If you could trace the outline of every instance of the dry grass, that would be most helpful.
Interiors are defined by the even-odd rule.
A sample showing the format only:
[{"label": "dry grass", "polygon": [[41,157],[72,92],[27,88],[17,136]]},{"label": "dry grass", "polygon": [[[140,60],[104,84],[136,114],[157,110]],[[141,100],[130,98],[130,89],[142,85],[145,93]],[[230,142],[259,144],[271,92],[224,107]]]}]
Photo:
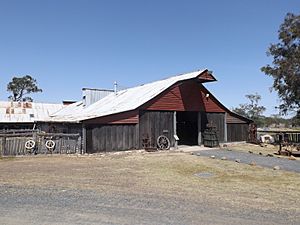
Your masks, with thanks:
[{"label": "dry grass", "polygon": [[[4,184],[26,186],[67,188],[74,189],[90,189],[103,192],[109,192],[162,195],[175,196],[195,200],[202,198],[212,201],[217,201],[227,205],[231,205],[235,207],[258,208],[265,210],[272,209],[281,209],[300,213],[300,175],[296,173],[274,170],[231,162],[190,155],[186,153],[131,153],[129,154],[98,156],[78,156],[28,157],[0,161],[0,185]],[[200,172],[208,172],[214,175],[209,178],[200,178],[194,175]]]}]

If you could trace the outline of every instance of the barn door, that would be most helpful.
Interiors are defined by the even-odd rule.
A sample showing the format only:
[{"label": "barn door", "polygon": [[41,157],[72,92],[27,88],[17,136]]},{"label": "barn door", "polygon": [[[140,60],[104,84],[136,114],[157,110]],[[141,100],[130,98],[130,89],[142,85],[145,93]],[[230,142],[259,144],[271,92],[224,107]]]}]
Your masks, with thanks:
[{"label": "barn door", "polygon": [[[225,128],[226,130],[225,122],[226,124],[225,117],[225,113],[206,113],[206,122],[205,126],[207,123],[212,125],[216,127],[216,129],[219,143],[220,142],[224,142],[225,140],[225,135],[226,133]],[[204,118],[205,120],[205,117],[203,117]]]},{"label": "barn door", "polygon": [[198,145],[198,112],[186,112],[188,111],[181,112],[177,111],[179,112],[176,112],[176,127],[177,135],[179,138],[179,144],[182,145]]}]

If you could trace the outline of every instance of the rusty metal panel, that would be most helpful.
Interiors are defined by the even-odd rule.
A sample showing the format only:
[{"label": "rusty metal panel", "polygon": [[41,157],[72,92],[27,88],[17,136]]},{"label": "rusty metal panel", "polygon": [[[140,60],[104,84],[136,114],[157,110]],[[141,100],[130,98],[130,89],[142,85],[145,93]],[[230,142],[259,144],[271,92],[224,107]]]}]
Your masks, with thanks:
[{"label": "rusty metal panel", "polygon": [[39,103],[29,102],[18,102],[4,101],[0,101],[0,123],[32,123],[37,120],[43,121],[44,119],[48,118],[51,114],[56,112],[62,109],[64,105],[60,104]]}]

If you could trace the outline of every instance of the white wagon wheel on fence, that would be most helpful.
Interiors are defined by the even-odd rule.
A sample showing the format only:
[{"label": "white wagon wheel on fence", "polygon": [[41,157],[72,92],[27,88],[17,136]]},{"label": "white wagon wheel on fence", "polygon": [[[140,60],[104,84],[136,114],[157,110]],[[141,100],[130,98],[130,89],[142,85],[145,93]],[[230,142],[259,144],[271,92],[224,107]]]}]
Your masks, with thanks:
[{"label": "white wagon wheel on fence", "polygon": [[25,142],[25,148],[28,150],[32,150],[35,146],[35,141],[31,140],[29,140]]},{"label": "white wagon wheel on fence", "polygon": [[47,140],[45,144],[46,148],[51,151],[53,151],[55,147],[55,142],[52,140]]}]

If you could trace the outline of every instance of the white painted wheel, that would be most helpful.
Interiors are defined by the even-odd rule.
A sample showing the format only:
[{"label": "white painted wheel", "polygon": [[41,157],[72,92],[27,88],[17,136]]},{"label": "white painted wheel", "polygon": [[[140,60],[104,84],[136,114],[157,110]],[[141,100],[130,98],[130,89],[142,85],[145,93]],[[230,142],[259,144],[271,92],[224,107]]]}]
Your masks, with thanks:
[{"label": "white painted wheel", "polygon": [[32,150],[35,146],[35,141],[31,140],[29,140],[25,142],[25,148],[28,150]]},{"label": "white painted wheel", "polygon": [[52,140],[47,140],[45,144],[45,146],[48,148],[46,149],[53,150],[55,147],[55,142]]}]

